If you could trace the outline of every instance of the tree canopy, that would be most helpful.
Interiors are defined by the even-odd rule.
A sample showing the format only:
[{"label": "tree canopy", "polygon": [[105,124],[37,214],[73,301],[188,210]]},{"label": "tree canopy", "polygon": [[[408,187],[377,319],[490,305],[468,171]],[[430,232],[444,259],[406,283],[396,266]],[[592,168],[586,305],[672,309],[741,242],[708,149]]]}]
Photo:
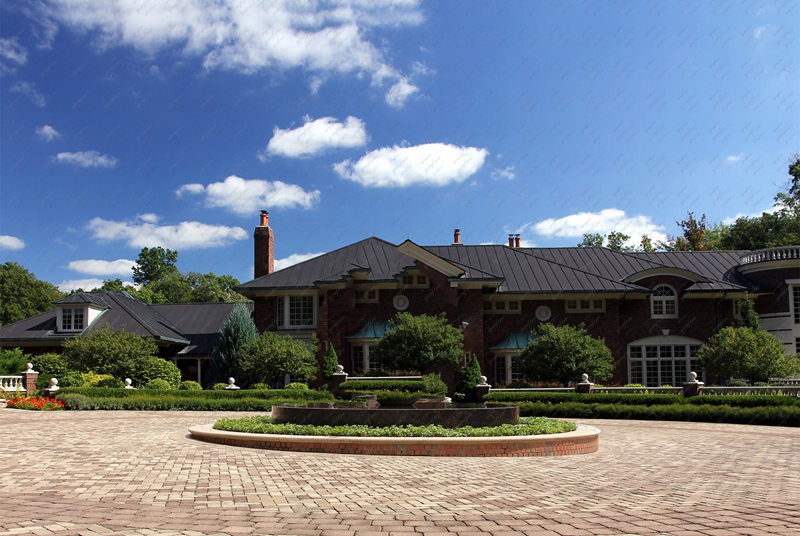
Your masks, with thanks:
[{"label": "tree canopy", "polygon": [[318,365],[315,355],[318,349],[316,334],[312,335],[310,347],[302,341],[296,340],[289,336],[282,336],[272,332],[264,332],[257,338],[243,347],[239,368],[241,372],[243,385],[271,381],[279,381],[288,375],[294,380],[301,379],[313,379],[317,373]]},{"label": "tree canopy", "polygon": [[153,248],[144,247],[139,254],[138,258],[133,269],[133,278],[134,282],[140,285],[146,285],[152,282],[162,280],[168,275],[178,273],[176,265],[178,257],[178,252],[158,246]]},{"label": "tree canopy", "polygon": [[17,263],[11,262],[0,264],[0,325],[9,324],[56,308],[52,302],[67,295],[59,291],[56,286],[44,281],[38,280],[33,274]]},{"label": "tree canopy", "polygon": [[101,374],[109,374],[119,379],[129,377],[135,380],[138,372],[144,370],[148,359],[157,355],[157,346],[153,339],[124,331],[124,327],[117,331],[113,330],[107,324],[100,329],[87,334],[64,340],[62,354],[70,368],[83,372],[92,371]]},{"label": "tree canopy", "polygon": [[713,376],[723,377],[744,378],[752,382],[765,382],[771,377],[780,377],[800,373],[800,362],[797,355],[785,355],[779,341],[770,333],[762,329],[757,330],[749,327],[725,327],[697,352],[700,360],[707,373]]},{"label": "tree canopy", "polygon": [[440,363],[457,368],[463,356],[463,332],[449,324],[444,314],[437,316],[422,315],[416,316],[401,311],[389,323],[390,327],[380,340],[376,348],[376,356],[384,368],[423,371]]},{"label": "tree canopy", "polygon": [[567,325],[557,327],[549,323],[540,325],[532,334],[533,338],[520,355],[519,362],[526,377],[538,381],[556,381],[566,385],[571,381],[578,381],[583,373],[596,380],[604,380],[612,376],[614,365],[613,355],[602,339],[596,339],[588,335],[582,323],[576,327]]}]

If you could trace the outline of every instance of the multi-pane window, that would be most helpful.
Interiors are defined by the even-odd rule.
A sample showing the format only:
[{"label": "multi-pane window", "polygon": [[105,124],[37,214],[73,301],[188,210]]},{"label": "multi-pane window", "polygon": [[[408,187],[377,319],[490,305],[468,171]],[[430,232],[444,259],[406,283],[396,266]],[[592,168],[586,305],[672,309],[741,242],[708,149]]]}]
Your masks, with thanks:
[{"label": "multi-pane window", "polygon": [[495,381],[499,384],[505,385],[511,382],[520,382],[525,380],[520,364],[518,355],[512,354],[506,354],[495,356]]},{"label": "multi-pane window", "polygon": [[401,283],[406,286],[425,287],[428,285],[428,279],[426,275],[417,274],[419,275],[405,275],[401,276]]},{"label": "multi-pane window", "polygon": [[792,286],[792,293],[793,315],[793,319],[795,324],[800,324],[800,286]]},{"label": "multi-pane window", "polygon": [[489,300],[483,302],[483,311],[486,313],[520,313],[520,304],[519,300],[501,300],[487,301]]},{"label": "multi-pane window", "polygon": [[315,296],[286,296],[277,298],[277,326],[280,328],[307,328],[315,326],[315,306]]},{"label": "multi-pane window", "polygon": [[85,326],[85,316],[84,309],[80,308],[63,308],[61,318],[62,319],[61,326],[62,330],[69,330],[74,331],[79,330],[83,330]]},{"label": "multi-pane window", "polygon": [[648,387],[658,387],[664,385],[679,386],[688,380],[688,374],[692,371],[697,372],[699,379],[703,379],[704,373],[700,368],[700,364],[697,355],[700,345],[690,345],[683,344],[679,345],[629,346],[628,352],[629,358],[629,382],[644,385]]},{"label": "multi-pane window", "polygon": [[424,275],[418,275],[416,279],[417,279],[417,284],[420,285],[426,285],[427,283],[427,277]]},{"label": "multi-pane window", "polygon": [[402,276],[402,284],[407,285],[413,285],[414,283],[414,276],[410,275],[406,275]]},{"label": "multi-pane window", "polygon": [[517,301],[509,301],[508,304],[508,309],[511,311],[518,311],[519,309],[519,302]]},{"label": "multi-pane window", "polygon": [[373,345],[362,343],[354,343],[351,347],[351,352],[353,371],[354,374],[358,374],[370,371],[381,370],[381,365],[375,356],[375,346]]},{"label": "multi-pane window", "polygon": [[506,309],[506,303],[502,301],[497,301],[499,302],[495,302],[495,310],[500,311],[505,311]]},{"label": "multi-pane window", "polygon": [[570,313],[583,312],[604,312],[604,299],[571,299],[566,301],[566,312]]},{"label": "multi-pane window", "polygon": [[371,289],[369,290],[355,290],[355,302],[378,302],[378,291],[375,289]]},{"label": "multi-pane window", "polygon": [[484,301],[483,304],[483,311],[492,311],[493,307],[493,305],[491,301]]},{"label": "multi-pane window", "polygon": [[677,297],[675,291],[670,287],[666,285],[661,285],[655,289],[651,297],[651,316],[654,318],[675,318],[678,316],[677,311]]}]

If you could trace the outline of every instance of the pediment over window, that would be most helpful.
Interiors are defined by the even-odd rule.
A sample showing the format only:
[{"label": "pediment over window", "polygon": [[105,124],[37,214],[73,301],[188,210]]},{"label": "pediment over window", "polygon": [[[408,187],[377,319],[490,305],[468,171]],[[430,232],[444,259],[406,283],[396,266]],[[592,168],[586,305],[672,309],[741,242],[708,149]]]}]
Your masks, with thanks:
[{"label": "pediment over window", "polygon": [[694,272],[685,269],[672,267],[656,267],[635,273],[627,277],[622,281],[632,283],[634,283],[650,277],[672,276],[679,277],[696,283],[701,282],[705,283],[709,281],[708,279]]}]

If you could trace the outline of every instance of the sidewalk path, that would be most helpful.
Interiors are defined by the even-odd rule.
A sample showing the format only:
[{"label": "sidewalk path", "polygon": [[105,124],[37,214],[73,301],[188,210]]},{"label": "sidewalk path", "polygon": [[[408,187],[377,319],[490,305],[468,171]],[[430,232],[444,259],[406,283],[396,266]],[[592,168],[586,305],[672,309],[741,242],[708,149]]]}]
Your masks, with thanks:
[{"label": "sidewalk path", "polygon": [[550,458],[441,458],[358,456],[277,452],[207,444],[186,438],[190,425],[211,423],[229,412],[40,412],[0,409],[0,535],[16,534],[29,535],[252,535],[364,536],[377,534],[472,535],[589,535],[616,534],[678,535],[800,534],[800,429],[699,423],[592,420],[579,421],[601,428],[600,451],[591,455]]}]

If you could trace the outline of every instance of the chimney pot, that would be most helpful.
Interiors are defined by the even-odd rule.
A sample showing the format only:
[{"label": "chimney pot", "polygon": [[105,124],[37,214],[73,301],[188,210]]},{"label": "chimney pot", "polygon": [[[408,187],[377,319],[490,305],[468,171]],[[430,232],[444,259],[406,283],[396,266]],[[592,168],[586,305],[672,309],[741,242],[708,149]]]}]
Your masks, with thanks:
[{"label": "chimney pot", "polygon": [[460,229],[455,229],[454,232],[454,236],[453,245],[460,245],[461,243],[460,238],[461,236]]},{"label": "chimney pot", "polygon": [[508,247],[513,248],[514,246],[514,236],[513,234],[509,234],[508,237]]},{"label": "chimney pot", "polygon": [[269,226],[268,225],[269,220],[268,213],[266,210],[262,210],[260,216],[260,226],[265,227]]},{"label": "chimney pot", "polygon": [[521,243],[520,234],[515,234],[515,248],[519,248],[521,247]]}]

